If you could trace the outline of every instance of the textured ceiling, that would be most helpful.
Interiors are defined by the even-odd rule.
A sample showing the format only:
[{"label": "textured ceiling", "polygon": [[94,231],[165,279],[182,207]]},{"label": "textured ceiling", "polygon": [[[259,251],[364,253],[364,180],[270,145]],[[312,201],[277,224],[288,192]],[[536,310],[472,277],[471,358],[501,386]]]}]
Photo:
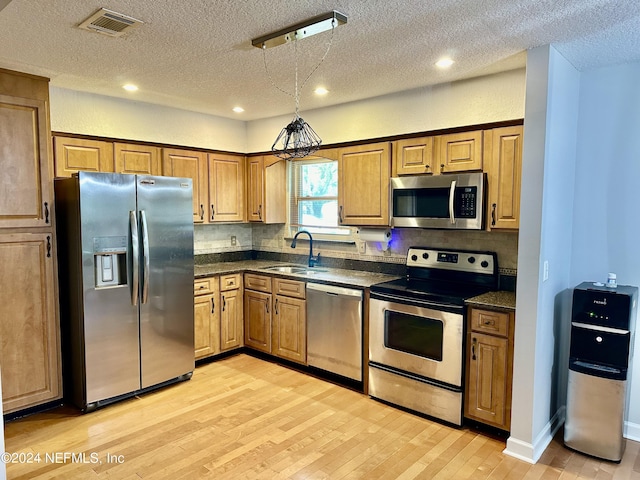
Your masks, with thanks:
[{"label": "textured ceiling", "polygon": [[[311,72],[332,41],[328,55],[301,91],[301,111],[525,66],[525,49],[551,43],[579,70],[632,61],[640,61],[640,2],[633,0],[440,0],[431,2],[415,0],[268,0],[0,0],[0,67],[48,76],[53,86],[133,99],[244,120],[293,113],[294,100],[271,85],[266,73],[261,50],[251,46],[252,39],[335,9],[349,16],[347,25],[298,42],[298,62],[301,81]],[[117,39],[78,29],[77,25],[101,6],[143,20],[145,24]],[[292,92],[294,75],[294,48],[289,44],[266,50],[266,63],[277,86]],[[446,73],[433,66],[442,55],[450,55],[456,62]],[[141,88],[135,94],[126,93],[120,86],[131,81]],[[320,84],[331,92],[320,98],[311,92]],[[231,109],[240,104],[246,113],[234,114]]]}]

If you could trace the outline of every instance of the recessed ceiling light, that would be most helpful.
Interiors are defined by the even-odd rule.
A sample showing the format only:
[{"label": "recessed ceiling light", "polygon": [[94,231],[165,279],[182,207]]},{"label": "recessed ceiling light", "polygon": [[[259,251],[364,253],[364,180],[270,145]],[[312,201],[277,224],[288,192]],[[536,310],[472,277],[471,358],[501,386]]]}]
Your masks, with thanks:
[{"label": "recessed ceiling light", "polygon": [[447,68],[451,66],[454,62],[454,61],[449,58],[443,58],[436,62],[436,66],[440,68]]},{"label": "recessed ceiling light", "polygon": [[237,113],[241,113],[245,111],[242,107],[238,106],[237,106],[233,108],[233,111]]},{"label": "recessed ceiling light", "polygon": [[134,92],[138,90],[138,88],[136,85],[132,84],[125,84],[124,86],[123,84],[123,89],[124,89],[130,92]]},{"label": "recessed ceiling light", "polygon": [[326,88],[322,87],[317,87],[314,92],[318,95],[325,95],[329,92],[328,91]]}]

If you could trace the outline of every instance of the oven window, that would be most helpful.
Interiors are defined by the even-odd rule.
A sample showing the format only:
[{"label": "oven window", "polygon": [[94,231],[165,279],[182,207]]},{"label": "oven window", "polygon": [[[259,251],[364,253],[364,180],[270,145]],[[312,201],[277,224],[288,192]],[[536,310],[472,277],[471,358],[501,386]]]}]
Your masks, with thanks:
[{"label": "oven window", "polygon": [[384,342],[386,348],[397,350],[438,361],[442,361],[443,349],[443,322],[423,317],[408,314],[391,310],[385,310],[385,338]]}]

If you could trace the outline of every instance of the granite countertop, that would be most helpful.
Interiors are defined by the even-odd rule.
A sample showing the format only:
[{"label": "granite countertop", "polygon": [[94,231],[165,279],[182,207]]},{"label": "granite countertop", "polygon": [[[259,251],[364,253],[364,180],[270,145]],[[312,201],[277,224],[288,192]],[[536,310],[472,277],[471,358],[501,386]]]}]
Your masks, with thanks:
[{"label": "granite countertop", "polygon": [[[396,279],[401,277],[381,273],[355,270],[321,267],[308,268],[312,273],[286,273],[265,269],[269,267],[283,265],[292,265],[291,263],[263,260],[240,260],[242,261],[224,262],[199,265],[195,265],[195,278],[201,278],[209,276],[243,272],[258,273],[320,283],[329,283],[360,288],[367,288],[371,285]],[[304,267],[306,266],[297,264],[296,266]]]},{"label": "granite countertop", "polygon": [[489,307],[493,307],[512,310],[515,311],[516,301],[515,292],[505,291],[492,291],[467,299],[465,303],[472,306]]}]

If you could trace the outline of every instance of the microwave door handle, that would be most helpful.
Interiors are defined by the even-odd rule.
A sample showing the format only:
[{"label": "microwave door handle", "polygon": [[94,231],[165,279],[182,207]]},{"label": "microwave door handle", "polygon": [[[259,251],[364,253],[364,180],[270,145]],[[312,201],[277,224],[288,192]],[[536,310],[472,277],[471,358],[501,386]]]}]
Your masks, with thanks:
[{"label": "microwave door handle", "polygon": [[449,195],[449,214],[450,222],[451,224],[455,224],[454,208],[454,201],[456,184],[456,180],[452,180]]}]

